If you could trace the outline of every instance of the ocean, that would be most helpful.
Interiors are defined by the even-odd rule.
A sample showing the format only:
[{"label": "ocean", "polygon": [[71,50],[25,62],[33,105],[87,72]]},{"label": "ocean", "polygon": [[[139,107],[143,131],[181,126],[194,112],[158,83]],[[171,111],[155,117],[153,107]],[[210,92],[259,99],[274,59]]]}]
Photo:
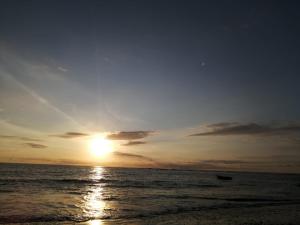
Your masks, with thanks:
[{"label": "ocean", "polygon": [[[294,174],[283,174],[236,172],[154,169],[114,168],[71,166],[16,164],[4,164],[0,165],[0,224],[88,224],[92,225],[113,224],[247,224],[300,224],[300,175]],[[216,175],[231,176],[233,180],[219,180]]]}]

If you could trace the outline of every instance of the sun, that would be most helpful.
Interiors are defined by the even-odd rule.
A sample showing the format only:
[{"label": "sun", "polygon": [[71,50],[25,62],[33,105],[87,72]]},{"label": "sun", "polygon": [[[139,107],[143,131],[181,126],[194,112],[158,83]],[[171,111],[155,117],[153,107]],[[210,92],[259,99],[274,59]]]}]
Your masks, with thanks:
[{"label": "sun", "polygon": [[89,147],[94,156],[103,156],[108,154],[112,152],[113,150],[113,145],[112,141],[111,141],[107,139],[104,136],[96,135],[90,140],[89,145]]}]

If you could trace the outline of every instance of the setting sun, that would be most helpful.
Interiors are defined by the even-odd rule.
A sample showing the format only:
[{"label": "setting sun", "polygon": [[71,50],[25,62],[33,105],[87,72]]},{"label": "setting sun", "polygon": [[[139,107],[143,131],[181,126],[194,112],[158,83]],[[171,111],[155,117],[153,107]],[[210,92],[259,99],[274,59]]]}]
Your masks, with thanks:
[{"label": "setting sun", "polygon": [[109,140],[102,136],[96,135],[98,136],[94,136],[90,141],[89,145],[90,149],[94,156],[103,156],[113,151],[113,143]]}]

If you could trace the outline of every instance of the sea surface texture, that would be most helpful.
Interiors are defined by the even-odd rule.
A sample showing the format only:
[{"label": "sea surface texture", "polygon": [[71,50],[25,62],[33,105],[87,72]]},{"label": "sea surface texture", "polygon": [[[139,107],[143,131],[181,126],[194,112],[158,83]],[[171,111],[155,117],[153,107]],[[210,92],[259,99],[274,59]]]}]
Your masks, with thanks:
[{"label": "sea surface texture", "polygon": [[[181,170],[107,168],[97,167],[60,166],[13,164],[0,164],[0,223],[4,224],[15,223],[40,224],[69,224],[82,223],[94,225],[106,224],[300,224],[300,176],[291,174],[246,173]],[[225,181],[217,179],[216,175],[232,176],[233,180]]]}]

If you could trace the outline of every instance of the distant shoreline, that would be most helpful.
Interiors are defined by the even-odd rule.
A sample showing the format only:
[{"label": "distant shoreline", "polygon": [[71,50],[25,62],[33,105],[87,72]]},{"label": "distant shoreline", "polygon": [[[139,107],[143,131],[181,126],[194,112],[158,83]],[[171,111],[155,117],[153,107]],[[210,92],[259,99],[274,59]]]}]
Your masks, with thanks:
[{"label": "distant shoreline", "polygon": [[140,169],[159,170],[172,170],[177,171],[175,170],[182,171],[193,171],[206,172],[225,173],[248,173],[253,174],[257,173],[262,174],[272,174],[277,175],[275,174],[288,175],[299,175],[300,173],[294,173],[278,172],[258,171],[247,171],[227,170],[212,170],[206,169],[208,170],[200,169],[196,169],[176,168],[163,168],[135,167],[129,167],[107,166],[95,165],[75,164],[61,164],[41,163],[37,163],[17,162],[0,162],[0,165],[3,164],[26,165],[37,165],[54,166],[58,166],[77,167],[89,167],[87,168],[94,167],[110,168],[117,169]]}]

